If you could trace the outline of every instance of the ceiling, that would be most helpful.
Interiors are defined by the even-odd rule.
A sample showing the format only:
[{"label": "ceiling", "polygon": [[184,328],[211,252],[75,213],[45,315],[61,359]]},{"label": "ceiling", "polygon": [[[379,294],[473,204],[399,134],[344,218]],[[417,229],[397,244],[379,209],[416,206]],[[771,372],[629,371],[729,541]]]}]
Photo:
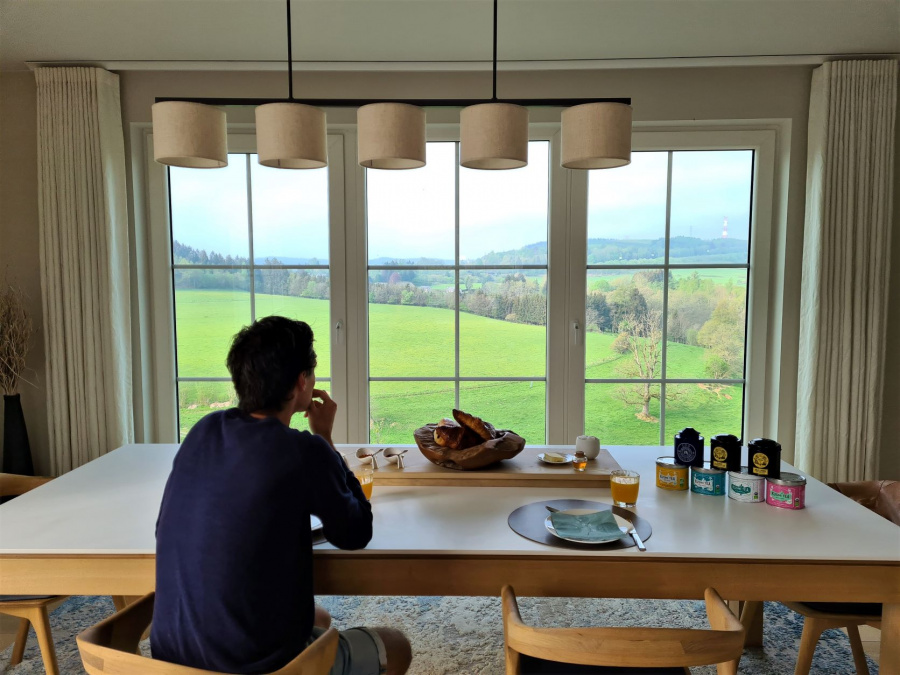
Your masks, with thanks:
[{"label": "ceiling", "polygon": [[[666,59],[669,65],[692,64],[692,58],[781,57],[900,53],[900,0],[500,0],[499,59],[514,67],[530,67],[627,64],[639,66],[642,59]],[[285,0],[0,0],[0,68],[25,69],[27,62],[69,62],[94,63],[117,69],[269,69],[286,58]],[[492,0],[293,0],[294,58],[308,68],[356,68],[447,69],[481,67],[491,58]]]}]

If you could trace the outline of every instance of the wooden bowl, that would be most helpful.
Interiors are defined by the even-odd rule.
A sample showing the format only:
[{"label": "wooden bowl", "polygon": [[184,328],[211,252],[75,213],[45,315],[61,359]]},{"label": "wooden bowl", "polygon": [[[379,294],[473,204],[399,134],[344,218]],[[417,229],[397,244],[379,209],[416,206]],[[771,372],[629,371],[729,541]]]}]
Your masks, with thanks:
[{"label": "wooden bowl", "polygon": [[520,453],[525,448],[525,439],[508,430],[496,430],[497,437],[475,446],[460,450],[456,450],[438,445],[434,440],[434,431],[438,424],[428,424],[414,431],[414,437],[417,445],[424,456],[434,464],[456,470],[473,470],[483,468],[513,457]]}]

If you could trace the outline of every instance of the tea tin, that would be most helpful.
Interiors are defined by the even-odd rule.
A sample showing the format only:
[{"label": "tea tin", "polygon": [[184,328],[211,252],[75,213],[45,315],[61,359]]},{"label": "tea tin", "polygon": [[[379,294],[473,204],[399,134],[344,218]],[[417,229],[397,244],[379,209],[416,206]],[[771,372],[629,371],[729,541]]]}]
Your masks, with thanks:
[{"label": "tea tin", "polygon": [[796,510],[805,508],[805,500],[806,478],[798,474],[786,473],[779,478],[768,478],[766,482],[766,504],[780,508]]},{"label": "tea tin", "polygon": [[656,461],[656,484],[658,488],[675,491],[686,491],[688,488],[688,467],[677,463],[674,457],[659,457]]},{"label": "tea tin", "polygon": [[728,472],[728,496],[735,501],[753,503],[764,503],[766,499],[766,491],[765,478],[750,473],[747,468],[742,468],[741,470]]},{"label": "tea tin", "polygon": [[708,466],[695,466],[691,468],[691,491],[698,494],[710,496],[723,496],[725,493],[725,471]]},{"label": "tea tin", "polygon": [[748,445],[748,461],[750,473],[768,478],[780,478],[781,445],[772,439],[758,438],[752,440]]},{"label": "tea tin", "polygon": [[741,463],[742,445],[741,440],[731,434],[719,434],[710,438],[710,447],[711,463],[712,467],[732,472],[741,472]]},{"label": "tea tin", "polygon": [[704,438],[695,429],[688,427],[674,436],[674,455],[677,462],[683,465],[703,467],[704,461]]}]

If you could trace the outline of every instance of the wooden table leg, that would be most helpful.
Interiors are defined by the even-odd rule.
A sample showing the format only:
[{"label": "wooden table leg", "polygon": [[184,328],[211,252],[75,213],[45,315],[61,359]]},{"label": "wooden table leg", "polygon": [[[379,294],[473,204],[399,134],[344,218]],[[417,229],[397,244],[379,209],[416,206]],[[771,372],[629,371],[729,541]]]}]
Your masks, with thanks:
[{"label": "wooden table leg", "polygon": [[743,603],[740,619],[746,631],[745,638],[745,647],[763,647],[763,631],[764,613],[763,602],[757,601],[748,601]]},{"label": "wooden table leg", "polygon": [[881,630],[881,641],[879,661],[879,673],[900,673],[900,603],[884,603],[883,608]]}]

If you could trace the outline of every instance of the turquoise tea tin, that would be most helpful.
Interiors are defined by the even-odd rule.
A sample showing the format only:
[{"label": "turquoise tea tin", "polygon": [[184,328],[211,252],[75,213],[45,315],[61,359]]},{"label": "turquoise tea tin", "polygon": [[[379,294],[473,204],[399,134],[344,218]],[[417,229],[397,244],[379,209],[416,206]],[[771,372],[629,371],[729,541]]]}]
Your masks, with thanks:
[{"label": "turquoise tea tin", "polygon": [[691,491],[698,494],[709,496],[724,496],[725,492],[725,471],[711,467],[708,462],[703,466],[697,466],[691,467]]}]

